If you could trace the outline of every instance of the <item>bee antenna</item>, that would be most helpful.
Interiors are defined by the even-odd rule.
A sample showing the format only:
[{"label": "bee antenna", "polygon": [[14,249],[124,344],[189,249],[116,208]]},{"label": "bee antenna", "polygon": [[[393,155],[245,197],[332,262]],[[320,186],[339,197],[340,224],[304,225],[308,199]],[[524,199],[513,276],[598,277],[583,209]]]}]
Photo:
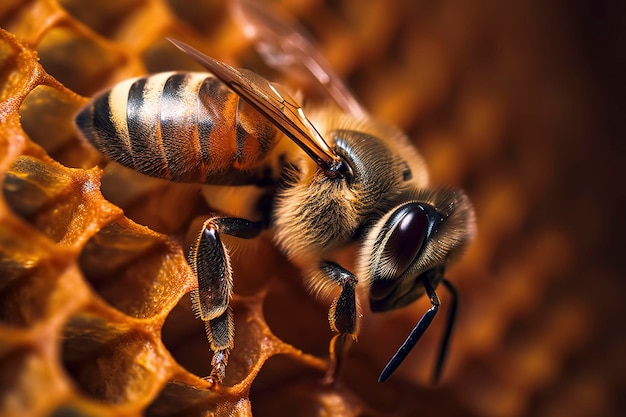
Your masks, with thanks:
[{"label": "bee antenna", "polygon": [[[384,368],[379,377],[378,382],[381,383],[387,380],[404,360],[428,328],[437,313],[440,304],[439,299],[428,279],[424,279],[424,286],[427,294],[431,302],[432,306],[427,312],[425,312],[407,338],[392,357]],[[455,288],[447,279],[443,278],[442,282],[452,296],[452,299],[445,332],[440,347],[432,379],[433,383],[437,383],[440,377],[446,357],[452,331],[455,321],[458,302],[458,294]]]},{"label": "bee antenna", "polygon": [[443,277],[442,283],[451,295],[450,305],[444,334],[442,338],[436,363],[431,382],[435,384],[439,382],[449,347],[453,329],[456,322],[456,319],[458,307],[458,292],[453,284]]}]

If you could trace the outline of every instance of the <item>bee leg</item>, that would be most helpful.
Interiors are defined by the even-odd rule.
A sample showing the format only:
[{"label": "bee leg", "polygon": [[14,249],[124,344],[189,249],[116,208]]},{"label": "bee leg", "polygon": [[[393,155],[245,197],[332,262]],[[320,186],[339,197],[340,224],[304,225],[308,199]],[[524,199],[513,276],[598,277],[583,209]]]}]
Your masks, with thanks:
[{"label": "bee leg", "polygon": [[232,273],[228,251],[219,238],[221,233],[242,238],[254,238],[264,229],[263,223],[250,221],[238,218],[226,218],[214,217],[205,221],[195,243],[190,250],[189,262],[197,277],[198,287],[191,292],[192,304],[197,317],[201,318],[204,322],[207,335],[213,355],[212,362],[212,370],[207,379],[213,387],[222,382],[225,376],[225,371],[230,352],[234,345],[234,329],[232,312],[229,306],[233,288]]},{"label": "bee leg", "polygon": [[358,332],[358,317],[355,293],[355,289],[358,282],[356,276],[340,266],[331,262],[323,262],[320,267],[323,273],[324,273],[341,287],[341,291],[339,295],[332,303],[329,311],[329,322],[332,330],[339,333],[331,339],[329,348],[330,358],[329,368],[323,381],[330,384],[334,382],[341,366],[342,360],[351,340],[355,339]]},{"label": "bee leg", "polygon": [[211,349],[214,353],[211,361],[212,369],[209,375],[205,379],[209,382],[211,387],[214,387],[223,381],[230,353],[233,347],[234,331],[232,310],[228,307],[225,312],[216,318],[204,321],[207,338],[209,341]]}]

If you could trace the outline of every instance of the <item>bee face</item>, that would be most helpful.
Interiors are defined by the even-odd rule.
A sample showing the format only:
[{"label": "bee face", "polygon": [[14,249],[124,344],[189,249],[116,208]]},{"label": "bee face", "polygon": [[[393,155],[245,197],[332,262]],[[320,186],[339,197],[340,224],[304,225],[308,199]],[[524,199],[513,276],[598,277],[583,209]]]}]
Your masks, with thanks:
[{"label": "bee face", "polygon": [[386,213],[369,232],[363,247],[360,270],[363,275],[369,277],[370,283],[369,301],[372,311],[377,312],[398,309],[411,303],[425,293],[424,282],[429,282],[431,286],[436,287],[442,279],[448,263],[455,258],[473,232],[472,227],[474,221],[471,206],[463,193],[449,189],[443,189],[428,193],[412,190],[413,197]]},{"label": "bee face", "polygon": [[[389,311],[409,305],[425,293],[424,280],[435,288],[442,279],[447,265],[463,247],[473,232],[474,217],[472,207],[464,193],[450,189],[430,189],[426,187],[427,177],[424,163],[413,147],[408,146],[408,140],[393,130],[385,131],[385,126],[377,125],[378,129],[363,125],[360,130],[339,129],[332,132],[329,137],[333,138],[334,149],[350,169],[344,180],[351,204],[350,218],[356,218],[358,224],[350,227],[353,238],[361,242],[357,268],[359,277],[368,291],[370,308],[374,312]],[[347,218],[344,222],[347,228],[350,222]],[[333,209],[327,207],[326,214]]]}]

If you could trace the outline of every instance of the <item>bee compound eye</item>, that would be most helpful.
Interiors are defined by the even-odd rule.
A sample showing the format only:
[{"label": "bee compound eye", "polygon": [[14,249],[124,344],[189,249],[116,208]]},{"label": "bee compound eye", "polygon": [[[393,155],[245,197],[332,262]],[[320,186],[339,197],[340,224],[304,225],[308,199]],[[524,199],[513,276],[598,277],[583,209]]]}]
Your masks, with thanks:
[{"label": "bee compound eye", "polygon": [[389,259],[393,264],[395,271],[395,277],[398,277],[408,269],[420,252],[427,237],[431,222],[427,213],[420,204],[415,203],[403,206],[392,215],[389,221],[393,222],[391,231],[384,248],[385,258]]}]

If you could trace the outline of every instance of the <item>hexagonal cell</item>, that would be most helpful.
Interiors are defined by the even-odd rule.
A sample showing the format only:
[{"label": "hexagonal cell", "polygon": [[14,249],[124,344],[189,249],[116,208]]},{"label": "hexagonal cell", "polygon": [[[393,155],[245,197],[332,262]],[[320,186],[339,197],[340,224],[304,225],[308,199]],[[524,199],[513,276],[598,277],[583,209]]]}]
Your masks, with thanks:
[{"label": "hexagonal cell", "polygon": [[196,212],[209,213],[199,192],[200,184],[176,183],[156,178],[149,177],[113,162],[106,164],[102,177],[101,192],[106,199],[124,210],[125,215],[134,221],[160,233],[169,234],[185,234],[190,219]]},{"label": "hexagonal cell", "polygon": [[86,243],[79,257],[79,265],[89,283],[109,304],[128,315],[138,318],[147,318],[157,316],[165,316],[188,290],[191,282],[191,272],[181,248],[173,241],[139,226],[123,217],[118,221],[106,225]]},{"label": "hexagonal cell", "polygon": [[[272,416],[281,415],[285,410],[289,410],[289,415],[308,416],[318,416],[323,415],[344,417],[349,416],[362,416],[373,415],[366,412],[365,407],[360,400],[347,390],[345,386],[335,386],[322,383],[323,373],[304,364],[287,355],[278,355],[269,359],[251,388],[250,397],[254,416]],[[280,397],[280,401],[275,400]]]},{"label": "hexagonal cell", "polygon": [[104,201],[98,191],[98,178],[93,172],[67,169],[55,163],[48,162],[29,156],[20,156],[11,166],[2,184],[4,196],[11,209],[30,223],[50,239],[67,246],[81,245],[99,221],[114,214],[115,209]]},{"label": "hexagonal cell", "polygon": [[72,254],[56,250],[48,239],[20,223],[5,218],[0,224],[0,296],[0,323],[14,327],[29,327],[48,320],[53,320],[60,314],[66,314],[86,297],[85,287],[80,287],[80,278],[75,269],[71,268]]},{"label": "hexagonal cell", "polygon": [[169,71],[207,71],[193,59],[179,50],[165,38],[161,38],[154,41],[146,50],[143,54],[143,60],[147,70],[150,73]]},{"label": "hexagonal cell", "polygon": [[272,281],[266,296],[266,300],[263,306],[263,314],[273,333],[282,340],[308,353],[324,358],[328,357],[329,342],[334,335],[330,328],[328,320],[328,314],[330,303],[318,300],[316,296],[307,291],[300,279],[298,271],[293,267],[290,274],[283,274]]},{"label": "hexagonal cell", "polygon": [[149,402],[160,384],[170,363],[168,358],[146,333],[133,331],[128,322],[122,322],[111,313],[83,311],[72,316],[66,323],[63,330],[62,360],[64,367],[83,393],[100,401],[117,404],[139,404]]},{"label": "hexagonal cell", "polygon": [[43,415],[48,408],[63,395],[67,388],[66,380],[62,378],[54,364],[50,361],[39,351],[31,346],[16,346],[10,347],[4,343],[0,356],[0,409],[3,415]]},{"label": "hexagonal cell", "polygon": [[134,10],[141,6],[143,2],[138,0],[117,1],[103,0],[95,0],[88,2],[77,0],[60,0],[59,3],[72,17],[88,26],[98,33],[106,37],[111,37],[115,31],[126,19]]},{"label": "hexagonal cell", "polygon": [[79,110],[82,104],[75,97],[71,97],[55,88],[40,85],[30,92],[26,97],[19,110],[23,129],[33,141],[42,146],[51,157],[66,166],[77,168],[89,168],[95,166],[100,159],[100,155],[85,141],[79,138],[74,127],[74,116]]},{"label": "hexagonal cell", "polygon": [[210,0],[199,0],[191,2],[183,0],[166,0],[167,4],[177,17],[203,34],[209,34],[213,32],[228,19],[226,2]]},{"label": "hexagonal cell", "polygon": [[247,402],[238,398],[228,397],[214,391],[179,381],[174,380],[168,382],[154,401],[149,405],[145,411],[146,416],[155,417],[181,415],[192,417],[202,417],[208,414],[216,417],[229,416],[249,416],[249,413],[236,413],[238,402],[242,401]]},{"label": "hexagonal cell", "polygon": [[122,54],[105,49],[102,45],[93,40],[80,35],[66,27],[55,27],[45,34],[38,46],[40,61],[45,70],[66,86],[76,92],[85,96],[90,96],[104,87],[102,83],[106,81],[114,70],[122,63]]},{"label": "hexagonal cell", "polygon": [[[235,347],[232,352],[228,363],[224,385],[228,387],[236,385],[252,374],[256,374],[263,364],[266,357],[272,355],[277,345],[277,340],[270,333],[260,314],[260,299],[252,297],[243,299],[237,297],[230,303],[233,309],[235,334]],[[201,320],[194,317],[189,296],[185,296],[171,312],[165,322],[162,329],[162,339],[167,349],[178,363],[191,373],[199,377],[208,376],[211,370],[211,359],[213,354],[206,336],[204,324]]]},{"label": "hexagonal cell", "polygon": [[[81,286],[75,270],[66,271],[66,266],[56,260],[46,259],[41,259],[29,271],[18,279],[4,281],[0,287],[0,322],[14,326],[29,327],[46,320],[52,320],[56,316],[86,298],[87,294]],[[3,259],[8,255],[0,248],[0,255]]]},{"label": "hexagonal cell", "polygon": [[3,195],[6,201],[13,211],[28,220],[32,220],[44,205],[67,190],[72,181],[71,177],[59,166],[45,163],[37,158],[26,156],[19,156],[6,173],[6,177],[2,185]]},{"label": "hexagonal cell", "polygon": [[0,87],[0,101],[6,100],[18,92],[23,86],[24,81],[21,75],[19,64],[16,58],[16,52],[9,43],[2,39],[0,42]]},{"label": "hexagonal cell", "polygon": [[212,354],[205,333],[204,324],[200,319],[196,319],[191,304],[191,299],[189,295],[184,295],[179,302],[169,313],[163,325],[161,337],[165,346],[179,364],[191,373],[201,377],[209,375],[211,368],[211,360]]},{"label": "hexagonal cell", "polygon": [[3,272],[0,276],[0,288],[4,289],[14,281],[33,274],[37,267],[38,262],[46,256],[45,249],[41,250],[35,242],[20,239],[22,231],[11,227],[4,222],[0,224],[0,267]]},{"label": "hexagonal cell", "polygon": [[53,2],[25,1],[13,0],[3,2],[0,8],[0,27],[16,35],[18,39],[26,40],[31,42],[39,36],[42,30],[54,23],[55,19],[51,18],[58,9],[57,5]]}]

